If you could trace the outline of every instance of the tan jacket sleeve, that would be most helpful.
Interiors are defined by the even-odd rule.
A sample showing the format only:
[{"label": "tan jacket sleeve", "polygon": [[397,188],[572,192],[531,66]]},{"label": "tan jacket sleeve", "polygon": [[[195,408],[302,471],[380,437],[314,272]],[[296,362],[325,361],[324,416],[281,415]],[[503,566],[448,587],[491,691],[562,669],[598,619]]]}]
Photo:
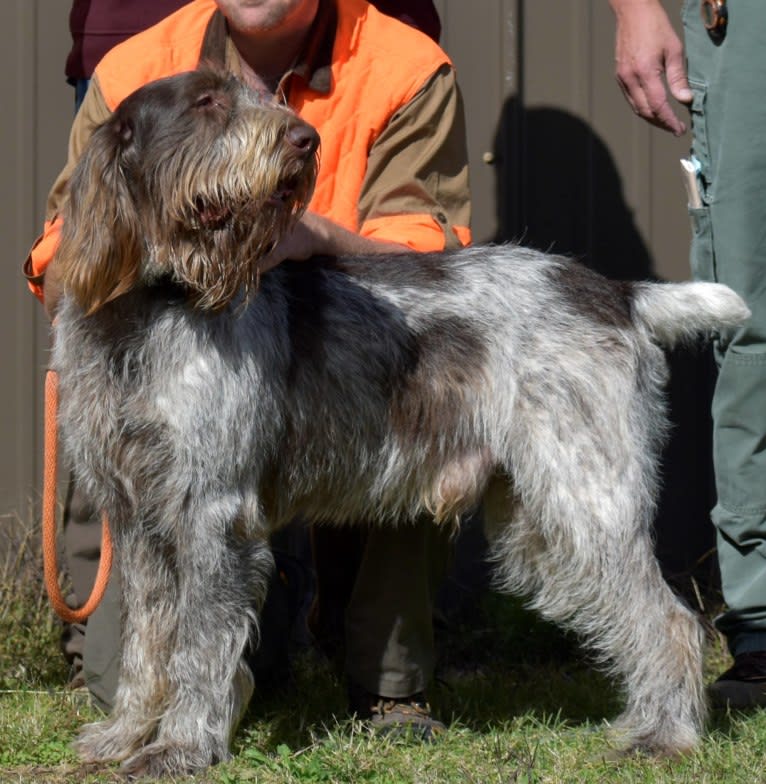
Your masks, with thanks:
[{"label": "tan jacket sleeve", "polygon": [[94,77],[91,81],[82,104],[74,120],[70,134],[66,165],[58,176],[49,193],[46,205],[46,216],[43,232],[35,242],[24,264],[24,273],[28,280],[30,289],[42,302],[43,298],[43,283],[45,270],[55,254],[58,245],[62,223],[60,213],[66,199],[67,186],[73,170],[95,128],[111,116],[111,112],[107,107],[98,84],[98,80]]},{"label": "tan jacket sleeve", "polygon": [[453,68],[446,64],[436,71],[414,98],[394,114],[387,126],[372,146],[359,200],[361,233],[384,240],[401,241],[396,224],[397,216],[411,225],[414,214],[423,220],[423,231],[436,226],[444,233],[444,247],[457,247],[470,243],[470,198],[465,121],[462,101]]},{"label": "tan jacket sleeve", "polygon": [[46,219],[50,220],[52,216],[60,212],[61,207],[66,197],[66,188],[74,167],[81,156],[86,144],[96,127],[108,119],[112,114],[105,102],[98,83],[98,77],[94,76],[90,83],[82,103],[71,128],[68,147],[68,156],[66,164],[54,183],[49,193],[46,208]]}]

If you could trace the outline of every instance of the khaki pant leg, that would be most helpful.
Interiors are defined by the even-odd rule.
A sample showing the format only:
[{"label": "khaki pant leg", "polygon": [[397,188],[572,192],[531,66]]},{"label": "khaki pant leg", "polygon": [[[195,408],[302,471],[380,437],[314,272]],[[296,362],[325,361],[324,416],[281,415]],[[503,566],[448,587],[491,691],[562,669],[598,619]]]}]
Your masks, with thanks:
[{"label": "khaki pant leg", "polygon": [[371,527],[365,544],[361,563],[346,614],[346,670],[350,679],[371,693],[394,697],[404,697],[424,690],[433,674],[435,659],[433,628],[433,604],[436,593],[446,572],[450,550],[450,530],[435,526],[429,519],[412,524],[402,524],[398,527]]}]

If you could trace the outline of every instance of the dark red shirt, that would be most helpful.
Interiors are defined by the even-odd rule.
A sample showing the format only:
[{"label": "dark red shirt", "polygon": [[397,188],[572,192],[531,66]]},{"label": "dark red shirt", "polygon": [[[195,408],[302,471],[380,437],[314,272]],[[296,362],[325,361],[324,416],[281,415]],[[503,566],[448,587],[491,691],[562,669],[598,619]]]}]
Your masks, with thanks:
[{"label": "dark red shirt", "polygon": [[441,25],[439,16],[431,0],[370,0],[381,12],[399,19],[415,27],[430,36],[434,41],[438,42],[441,34]]}]

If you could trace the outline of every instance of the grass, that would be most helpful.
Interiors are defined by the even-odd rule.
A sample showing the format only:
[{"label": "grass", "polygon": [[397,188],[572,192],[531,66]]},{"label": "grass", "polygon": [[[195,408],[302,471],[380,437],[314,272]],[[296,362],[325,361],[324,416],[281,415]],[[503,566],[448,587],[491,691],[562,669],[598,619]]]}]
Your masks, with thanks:
[{"label": "grass", "polygon": [[[614,761],[604,730],[609,718],[618,714],[621,704],[610,683],[592,668],[571,639],[525,612],[515,600],[487,593],[467,624],[456,621],[439,629],[440,666],[430,699],[437,714],[449,722],[449,732],[434,745],[422,745],[409,738],[392,739],[373,736],[363,724],[345,718],[344,687],[331,666],[309,651],[296,656],[293,681],[287,693],[255,701],[235,739],[232,760],[188,781],[221,784],[363,783],[474,784],[660,784],[752,784],[766,781],[766,713],[715,715],[698,750],[684,759],[672,761],[636,757]],[[35,539],[24,532],[0,575],[0,783],[97,784],[122,781],[115,767],[95,769],[80,765],[70,746],[80,724],[100,717],[83,693],[65,691],[66,668],[57,650],[59,630],[41,592]],[[709,678],[726,664],[726,655],[719,639],[714,641],[708,657]]]}]

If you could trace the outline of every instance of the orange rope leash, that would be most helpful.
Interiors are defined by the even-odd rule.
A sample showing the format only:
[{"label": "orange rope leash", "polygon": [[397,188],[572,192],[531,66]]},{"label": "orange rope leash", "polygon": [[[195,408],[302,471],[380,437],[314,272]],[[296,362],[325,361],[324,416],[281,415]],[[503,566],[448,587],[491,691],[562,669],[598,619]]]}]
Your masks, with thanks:
[{"label": "orange rope leash", "polygon": [[102,525],[101,558],[91,595],[80,609],[72,609],[66,603],[60,590],[56,540],[57,429],[58,391],[58,377],[54,370],[46,373],[45,388],[44,435],[44,466],[42,527],[43,564],[45,585],[52,607],[59,617],[67,623],[82,623],[93,613],[103,597],[107,585],[112,563],[112,544],[107,515],[103,514]]}]

